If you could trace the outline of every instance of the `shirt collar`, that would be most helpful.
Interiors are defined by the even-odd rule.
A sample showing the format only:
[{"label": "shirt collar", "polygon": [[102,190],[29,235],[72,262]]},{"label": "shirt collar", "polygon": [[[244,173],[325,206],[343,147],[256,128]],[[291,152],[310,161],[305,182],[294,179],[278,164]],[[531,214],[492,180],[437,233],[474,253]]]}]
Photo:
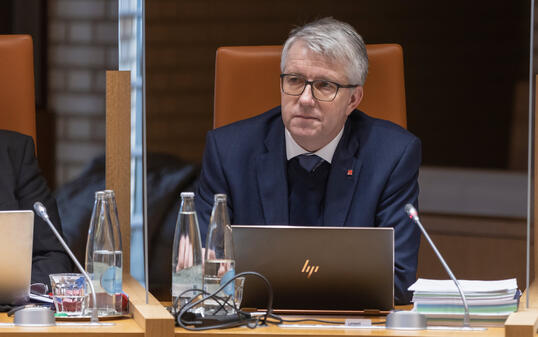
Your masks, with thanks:
[{"label": "shirt collar", "polygon": [[331,163],[334,153],[339,142],[343,134],[344,127],[343,127],[334,139],[326,145],[317,151],[312,153],[306,150],[299,145],[293,138],[287,128],[285,129],[286,151],[287,157],[287,161],[299,155],[304,154],[314,154],[320,157],[326,161]]}]

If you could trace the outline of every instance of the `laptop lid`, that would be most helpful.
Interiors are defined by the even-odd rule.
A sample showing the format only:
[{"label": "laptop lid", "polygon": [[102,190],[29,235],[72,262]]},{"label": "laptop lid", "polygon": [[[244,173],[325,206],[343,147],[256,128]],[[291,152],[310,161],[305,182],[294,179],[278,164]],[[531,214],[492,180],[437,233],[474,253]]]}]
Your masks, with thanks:
[{"label": "laptop lid", "polygon": [[11,304],[15,305],[27,302],[29,298],[31,277],[32,254],[33,238],[34,214],[30,209],[25,211],[0,211],[0,285],[0,304]]},{"label": "laptop lid", "polygon": [[[236,272],[255,271],[267,277],[272,286],[274,295],[273,308],[281,312],[312,312],[327,311],[373,313],[387,312],[394,307],[394,228],[348,227],[245,226],[236,224],[233,228],[233,235],[236,263]],[[263,281],[249,276],[245,282],[241,307],[248,308],[265,309],[267,305],[267,291]]]}]

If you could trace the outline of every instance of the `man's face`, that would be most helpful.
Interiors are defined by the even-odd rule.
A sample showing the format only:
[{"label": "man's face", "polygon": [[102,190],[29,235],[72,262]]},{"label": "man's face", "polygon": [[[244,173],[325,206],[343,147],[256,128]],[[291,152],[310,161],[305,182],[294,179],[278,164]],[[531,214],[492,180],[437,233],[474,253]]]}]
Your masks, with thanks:
[{"label": "man's face", "polygon": [[[318,101],[312,95],[311,86],[307,85],[303,93],[299,96],[288,95],[281,92],[282,117],[284,124],[296,142],[305,149],[312,152],[318,150],[330,142],[342,129],[348,116],[358,105],[362,97],[362,87],[350,88],[340,88],[334,100],[330,102]],[[326,80],[342,84],[354,84],[348,82],[344,65],[326,58],[322,55],[315,53],[308,48],[303,41],[297,40],[289,49],[283,73],[302,75],[309,81],[316,80]]]}]

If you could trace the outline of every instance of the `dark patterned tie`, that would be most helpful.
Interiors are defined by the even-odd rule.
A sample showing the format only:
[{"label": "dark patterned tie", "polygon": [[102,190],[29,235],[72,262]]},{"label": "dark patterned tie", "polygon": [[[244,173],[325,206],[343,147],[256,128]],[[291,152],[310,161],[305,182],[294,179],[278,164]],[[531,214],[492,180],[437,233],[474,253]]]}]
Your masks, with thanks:
[{"label": "dark patterned tie", "polygon": [[320,157],[316,155],[310,154],[304,154],[297,156],[299,164],[307,171],[312,172],[321,165],[324,160]]}]

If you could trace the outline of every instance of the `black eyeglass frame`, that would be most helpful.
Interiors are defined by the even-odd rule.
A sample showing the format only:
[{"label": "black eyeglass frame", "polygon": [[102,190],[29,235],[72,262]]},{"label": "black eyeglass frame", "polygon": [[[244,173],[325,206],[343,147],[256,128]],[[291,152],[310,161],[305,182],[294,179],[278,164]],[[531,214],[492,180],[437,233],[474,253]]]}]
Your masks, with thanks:
[{"label": "black eyeglass frame", "polygon": [[[290,73],[280,73],[281,85],[281,89],[284,94],[292,96],[301,96],[304,92],[307,85],[310,85],[312,97],[319,101],[328,102],[333,102],[336,97],[338,93],[340,88],[355,88],[361,85],[354,85],[350,84],[344,85],[332,81],[326,80],[315,80],[309,81],[303,76],[298,74]],[[327,82],[336,85],[336,91],[333,97],[329,100],[319,99],[314,93],[313,84],[316,82]],[[293,76],[304,79],[304,84],[303,88],[300,93],[296,94],[291,94],[284,91],[284,86],[283,81],[285,76]]]}]

